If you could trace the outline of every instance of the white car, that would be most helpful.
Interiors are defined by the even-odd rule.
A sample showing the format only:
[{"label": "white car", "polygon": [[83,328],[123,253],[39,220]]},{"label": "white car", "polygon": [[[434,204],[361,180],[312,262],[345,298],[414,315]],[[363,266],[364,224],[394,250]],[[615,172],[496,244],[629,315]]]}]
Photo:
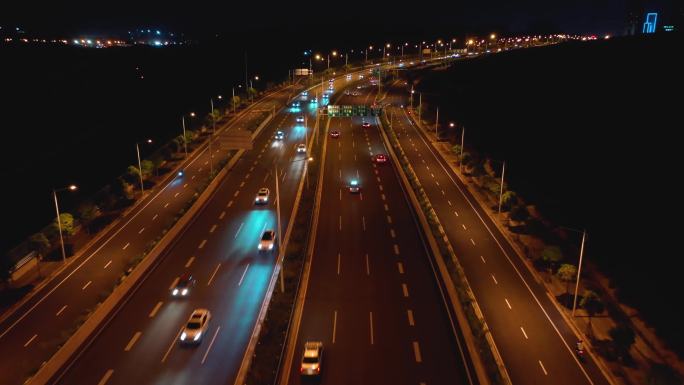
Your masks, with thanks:
[{"label": "white car", "polygon": [[258,247],[258,251],[270,251],[274,249],[275,242],[276,238],[276,234],[274,230],[265,230],[260,240]]},{"label": "white car", "polygon": [[268,202],[270,193],[269,189],[264,187],[265,188],[260,188],[257,193],[255,200],[255,204],[267,204]]},{"label": "white car", "polygon": [[323,350],[323,343],[319,341],[314,342],[305,342],[304,351],[300,368],[300,374],[303,376],[319,376],[321,370]]},{"label": "white car", "polygon": [[297,115],[296,122],[301,123],[305,122],[304,121],[304,117],[303,115],[299,115],[298,117]]},{"label": "white car", "polygon": [[299,153],[306,153],[306,145],[302,143],[300,144],[298,144],[297,147],[296,152]]},{"label": "white car", "polygon": [[208,324],[212,314],[206,309],[195,309],[192,313],[186,325],[183,329],[180,335],[180,339],[181,343],[195,344],[200,342],[208,327]]}]

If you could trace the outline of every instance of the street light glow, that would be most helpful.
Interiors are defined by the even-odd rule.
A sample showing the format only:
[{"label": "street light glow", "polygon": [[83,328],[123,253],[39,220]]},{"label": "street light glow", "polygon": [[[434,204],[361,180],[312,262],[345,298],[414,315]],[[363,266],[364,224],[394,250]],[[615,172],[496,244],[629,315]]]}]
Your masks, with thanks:
[{"label": "street light glow", "polygon": [[77,186],[72,184],[73,185],[68,186],[68,188],[70,191],[74,191],[77,190],[78,187]]},{"label": "street light glow", "polygon": [[496,37],[496,36],[493,32],[490,36],[490,39],[494,40]]}]

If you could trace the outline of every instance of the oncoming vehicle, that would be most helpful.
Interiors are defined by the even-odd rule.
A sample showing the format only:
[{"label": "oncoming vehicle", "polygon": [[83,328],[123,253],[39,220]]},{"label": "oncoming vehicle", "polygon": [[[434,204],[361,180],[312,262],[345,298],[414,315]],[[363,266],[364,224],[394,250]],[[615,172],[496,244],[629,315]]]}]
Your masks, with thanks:
[{"label": "oncoming vehicle", "polygon": [[301,143],[297,145],[296,153],[306,153],[306,148],[305,144]]},{"label": "oncoming vehicle", "polygon": [[171,295],[174,297],[184,297],[188,295],[191,287],[195,285],[195,280],[190,273],[185,273],[180,276],[178,281],[171,291]]},{"label": "oncoming vehicle", "polygon": [[300,115],[296,117],[296,122],[299,123],[303,123],[304,121],[304,116],[302,115]]},{"label": "oncoming vehicle", "polygon": [[370,127],[370,123],[365,121],[362,123],[362,127],[364,128],[368,128]]},{"label": "oncoming vehicle", "polygon": [[276,235],[274,230],[265,230],[263,233],[258,246],[258,250],[261,251],[270,251],[274,249],[275,239],[276,239]]},{"label": "oncoming vehicle", "polygon": [[339,138],[340,134],[340,132],[336,130],[334,130],[330,132],[330,136],[333,138]]},{"label": "oncoming vehicle", "polygon": [[283,140],[284,138],[284,132],[279,130],[279,131],[276,132],[275,137],[276,140]]},{"label": "oncoming vehicle", "polygon": [[264,187],[265,188],[260,188],[257,193],[255,200],[255,204],[267,204],[268,202],[270,193],[269,189]]},{"label": "oncoming vehicle", "polygon": [[350,193],[359,193],[360,191],[360,187],[359,182],[355,179],[354,179],[350,181],[349,188]]},{"label": "oncoming vehicle", "polygon": [[181,343],[194,344],[201,342],[201,338],[208,327],[208,323],[211,317],[209,310],[205,309],[195,309],[192,313],[188,321],[180,334],[180,339]]},{"label": "oncoming vehicle", "polygon": [[387,155],[383,154],[377,154],[373,157],[373,161],[376,163],[385,163],[389,160],[388,159]]},{"label": "oncoming vehicle", "polygon": [[323,343],[319,341],[306,341],[304,347],[304,351],[300,368],[300,374],[303,376],[319,376],[321,371],[323,348]]}]

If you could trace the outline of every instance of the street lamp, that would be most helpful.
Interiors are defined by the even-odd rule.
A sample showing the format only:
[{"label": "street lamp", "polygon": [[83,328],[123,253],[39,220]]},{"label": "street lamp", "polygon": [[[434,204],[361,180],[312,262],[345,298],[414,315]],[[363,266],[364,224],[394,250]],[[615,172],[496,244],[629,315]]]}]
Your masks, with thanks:
[{"label": "street lamp", "polygon": [[69,185],[69,186],[57,189],[53,189],[53,197],[54,199],[57,218],[59,235],[60,239],[61,251],[64,264],[66,261],[66,256],[64,243],[63,238],[61,221],[59,207],[58,203],[57,192],[66,190],[73,191],[77,190],[77,185]]},{"label": "street lamp", "polygon": [[582,237],[580,249],[579,259],[577,272],[576,283],[574,294],[573,306],[571,315],[574,317],[577,303],[578,292],[581,272],[586,238],[586,230],[582,230],[582,231],[575,229],[561,226],[561,228],[579,233],[582,233]]},{"label": "street lamp", "polygon": [[[141,160],[139,147],[139,143],[137,141],[136,143],[136,150],[138,163],[139,167],[138,166],[140,180],[141,194],[145,195],[144,194],[144,189],[142,171],[141,164]],[[152,140],[147,138],[146,143],[151,144]]]}]

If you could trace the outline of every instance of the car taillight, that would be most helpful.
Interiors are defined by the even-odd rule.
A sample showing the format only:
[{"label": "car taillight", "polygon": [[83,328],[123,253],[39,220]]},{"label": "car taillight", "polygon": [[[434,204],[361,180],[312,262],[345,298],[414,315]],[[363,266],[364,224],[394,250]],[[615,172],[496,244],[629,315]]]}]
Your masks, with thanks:
[{"label": "car taillight", "polygon": [[302,365],[300,368],[300,372],[303,373],[305,372],[305,369]]},{"label": "car taillight", "polygon": [[320,372],[320,366],[318,366],[315,368],[316,372]]}]

